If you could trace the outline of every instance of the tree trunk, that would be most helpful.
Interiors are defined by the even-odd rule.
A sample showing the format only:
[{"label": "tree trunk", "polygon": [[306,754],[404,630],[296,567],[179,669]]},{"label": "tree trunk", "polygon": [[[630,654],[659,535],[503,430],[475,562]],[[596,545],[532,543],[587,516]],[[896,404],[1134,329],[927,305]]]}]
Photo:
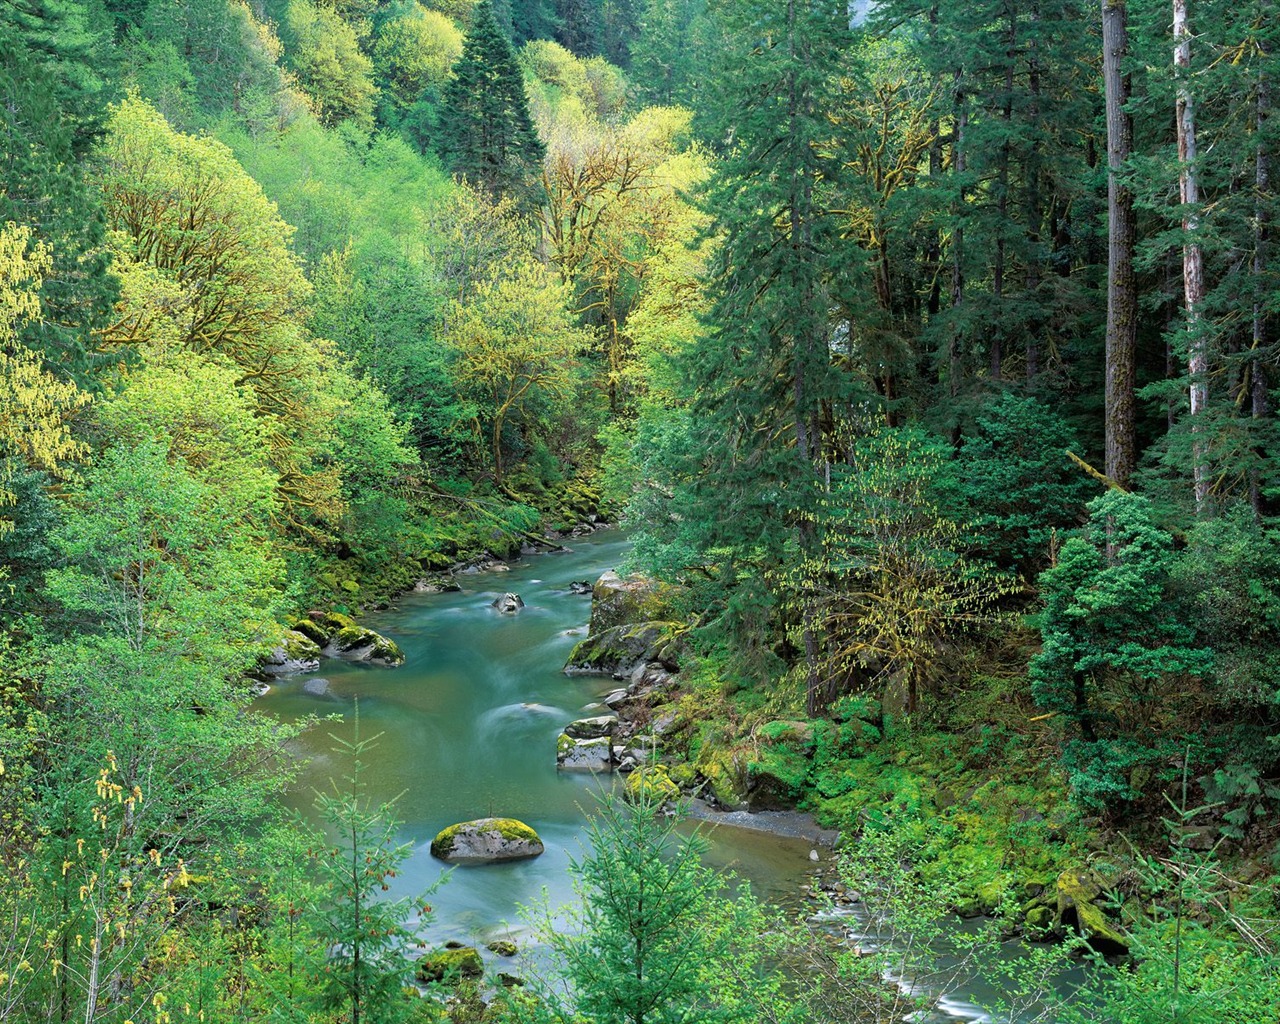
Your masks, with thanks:
[{"label": "tree trunk", "polygon": [[1128,54],[1125,0],[1102,0],[1103,71],[1106,113],[1108,177],[1108,287],[1105,364],[1105,473],[1122,486],[1127,486],[1136,462],[1135,412],[1137,292],[1133,262],[1136,234],[1132,192],[1119,177],[1132,151],[1133,129],[1132,118],[1125,109],[1129,96],[1129,79],[1122,65]]},{"label": "tree trunk", "polygon": [[1208,496],[1208,471],[1203,433],[1203,421],[1208,395],[1208,353],[1200,313],[1204,295],[1203,254],[1197,238],[1200,202],[1194,101],[1190,91],[1190,40],[1186,0],[1173,0],[1173,27],[1175,75],[1177,79],[1176,120],[1184,240],[1183,249],[1183,281],[1185,312],[1185,328],[1188,334],[1188,369],[1190,381],[1190,412],[1192,420],[1194,493],[1197,512],[1204,511]]}]

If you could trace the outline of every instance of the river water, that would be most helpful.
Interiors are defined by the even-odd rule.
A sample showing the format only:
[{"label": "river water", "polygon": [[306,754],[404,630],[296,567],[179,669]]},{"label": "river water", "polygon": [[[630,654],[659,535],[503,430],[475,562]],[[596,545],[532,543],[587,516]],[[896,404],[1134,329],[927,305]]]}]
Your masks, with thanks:
[{"label": "river water", "polygon": [[[353,739],[355,700],[359,699],[360,735],[382,734],[367,759],[364,777],[369,797],[379,801],[396,797],[402,840],[414,846],[395,891],[418,894],[439,877],[443,865],[429,854],[429,842],[443,826],[486,816],[516,817],[538,830],[547,851],[534,860],[458,868],[430,899],[435,918],[425,929],[430,939],[480,943],[523,931],[518,909],[546,893],[552,908],[572,900],[569,857],[583,853],[585,817],[600,787],[614,780],[556,770],[555,740],[566,723],[599,710],[586,708],[617,685],[607,678],[567,678],[561,670],[573,645],[584,636],[591,598],[570,592],[572,580],[593,580],[620,562],[629,545],[618,531],[603,531],[570,543],[572,550],[535,556],[514,563],[511,571],[459,576],[462,592],[402,596],[392,609],[360,620],[396,640],[406,652],[406,664],[396,670],[326,660],[317,672],[280,681],[256,706],[285,720],[341,714],[343,720],[323,722],[295,742],[296,754],[305,762],[289,802],[306,813],[317,790],[348,773],[350,764],[333,750],[333,736]],[[772,901],[795,902],[801,881],[811,873],[810,842],[735,828],[715,827],[708,862],[750,881],[754,893]],[[501,615],[489,607],[493,599],[508,591],[520,594],[526,606],[516,615]]]},{"label": "river water", "polygon": [[[353,740],[358,698],[360,736],[380,738],[365,760],[366,795],[378,802],[395,798],[401,840],[413,849],[390,895],[418,895],[439,879],[444,866],[429,854],[429,843],[439,830],[456,822],[490,816],[516,817],[537,829],[547,851],[533,860],[457,868],[429,899],[434,912],[430,922],[412,922],[432,944],[454,939],[481,947],[492,939],[528,936],[519,908],[545,898],[552,909],[573,901],[568,859],[585,851],[585,816],[601,787],[614,779],[556,770],[555,739],[567,722],[603,710],[589,706],[616,685],[609,679],[564,676],[561,670],[573,645],[585,635],[591,598],[571,593],[571,581],[592,580],[621,561],[629,544],[618,531],[604,531],[570,542],[571,549],[522,559],[509,571],[460,576],[461,592],[402,596],[390,610],[362,617],[363,623],[395,639],[404,650],[408,661],[397,670],[326,660],[316,673],[278,681],[257,705],[284,720],[330,716],[294,742],[302,765],[297,786],[285,799],[306,814],[317,791],[350,773],[349,761],[334,750],[334,736]],[[786,906],[800,905],[800,887],[813,876],[812,842],[729,826],[702,827],[713,844],[706,862],[749,882],[756,896]],[[945,1020],[986,1020],[965,998],[951,997],[943,1002]],[[489,604],[506,591],[520,594],[526,606],[515,615],[500,615]]]}]

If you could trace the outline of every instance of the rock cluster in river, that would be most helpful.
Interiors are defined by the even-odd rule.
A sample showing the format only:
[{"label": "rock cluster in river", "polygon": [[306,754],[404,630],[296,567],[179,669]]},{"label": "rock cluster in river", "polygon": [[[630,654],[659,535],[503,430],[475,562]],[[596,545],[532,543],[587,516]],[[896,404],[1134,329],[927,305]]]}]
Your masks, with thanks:
[{"label": "rock cluster in river", "polygon": [[261,658],[256,674],[259,678],[272,678],[313,671],[319,667],[323,657],[393,667],[403,664],[405,657],[398,644],[375,631],[360,626],[349,616],[336,612],[313,611],[283,632],[279,643]]}]

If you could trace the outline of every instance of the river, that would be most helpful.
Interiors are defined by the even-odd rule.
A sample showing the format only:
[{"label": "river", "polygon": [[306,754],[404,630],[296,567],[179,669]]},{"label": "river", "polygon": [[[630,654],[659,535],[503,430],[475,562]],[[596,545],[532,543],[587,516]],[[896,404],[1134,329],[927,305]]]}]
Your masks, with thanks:
[{"label": "river", "polygon": [[[522,559],[509,571],[460,576],[461,592],[402,596],[390,610],[362,617],[362,622],[397,640],[408,657],[396,670],[326,660],[316,673],[278,681],[256,706],[285,720],[334,715],[295,740],[295,754],[303,761],[298,784],[286,799],[306,814],[318,790],[349,773],[350,765],[334,749],[332,736],[353,739],[357,697],[362,738],[380,734],[363,774],[367,795],[376,802],[395,798],[402,839],[413,849],[391,895],[418,895],[439,878],[444,867],[429,854],[429,842],[443,826],[488,815],[515,817],[536,828],[547,848],[537,859],[456,869],[430,899],[434,914],[428,923],[413,922],[433,944],[455,939],[481,948],[492,939],[526,935],[519,908],[545,897],[553,908],[573,900],[568,858],[583,853],[585,818],[604,779],[556,770],[555,740],[565,723],[599,710],[587,707],[616,685],[604,678],[568,678],[560,671],[573,645],[584,636],[591,599],[570,592],[571,581],[592,580],[621,561],[629,544],[618,531],[604,531],[570,542],[571,549]],[[708,862],[749,882],[755,894],[771,902],[798,906],[800,889],[813,875],[812,842],[719,824],[708,831],[712,844]],[[985,1019],[961,997],[947,1000],[944,1020]],[[526,606],[515,615],[500,615],[489,604],[506,591],[520,594]]]}]

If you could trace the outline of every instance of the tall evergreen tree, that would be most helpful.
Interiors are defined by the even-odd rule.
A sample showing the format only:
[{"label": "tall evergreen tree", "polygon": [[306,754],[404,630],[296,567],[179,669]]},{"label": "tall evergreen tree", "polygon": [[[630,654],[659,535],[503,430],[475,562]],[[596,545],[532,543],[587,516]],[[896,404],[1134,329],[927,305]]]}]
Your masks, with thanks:
[{"label": "tall evergreen tree", "polygon": [[[694,485],[696,519],[706,525],[705,546],[725,557],[728,575],[770,570],[791,544],[806,550],[815,542],[811,514],[827,453],[823,426],[832,409],[847,410],[852,399],[833,344],[838,234],[835,219],[824,210],[819,190],[840,176],[837,162],[823,153],[830,128],[822,107],[848,27],[844,5],[826,0],[737,0],[712,7],[727,35],[717,85],[718,136],[735,140],[713,183],[710,203],[725,240],[713,288],[715,301],[708,330],[695,348],[689,373],[698,390],[694,410],[704,455],[716,470]],[[819,705],[816,635],[806,622],[801,631],[808,669],[806,688],[810,712]]]},{"label": "tall evergreen tree", "polygon": [[437,145],[450,171],[468,178],[491,195],[526,192],[530,187],[545,152],[530,118],[522,76],[511,45],[496,21],[492,0],[484,0],[476,7],[462,53],[454,69],[454,76],[445,91]]}]

